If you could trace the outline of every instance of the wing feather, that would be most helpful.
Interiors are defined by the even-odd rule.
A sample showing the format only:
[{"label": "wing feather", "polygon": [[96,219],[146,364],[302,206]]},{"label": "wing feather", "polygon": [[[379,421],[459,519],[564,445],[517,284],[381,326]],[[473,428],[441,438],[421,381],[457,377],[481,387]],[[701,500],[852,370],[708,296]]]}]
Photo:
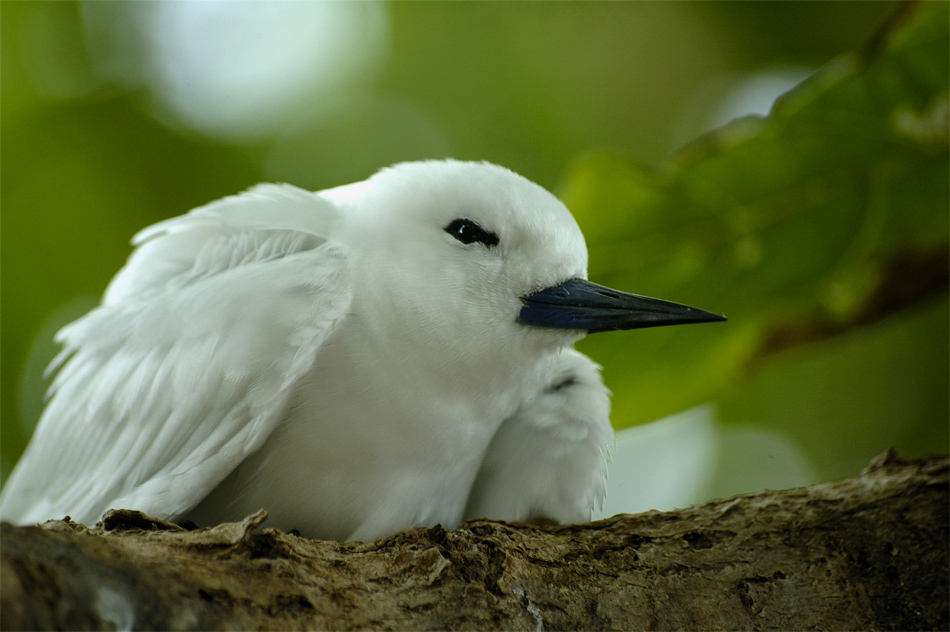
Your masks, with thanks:
[{"label": "wing feather", "polygon": [[130,507],[171,520],[187,511],[220,482],[238,463],[259,448],[281,419],[292,387],[314,364],[321,345],[348,309],[352,293],[345,253],[328,239],[338,219],[336,208],[314,194],[285,185],[260,185],[241,195],[225,199],[145,229],[135,237],[136,251],[108,288],[101,306],[60,331],[56,338],[65,348],[51,366],[57,373],[50,388],[48,403],[32,440],[0,496],[0,512],[5,520],[28,523],[67,515],[80,522],[94,522],[110,507]]},{"label": "wing feather", "polygon": [[502,424],[489,446],[468,500],[464,518],[490,517],[513,521],[549,518],[562,523],[588,522],[593,508],[600,505],[604,497],[607,460],[614,441],[614,435],[609,419],[609,393],[602,381],[597,364],[573,349],[565,349],[546,388]]}]

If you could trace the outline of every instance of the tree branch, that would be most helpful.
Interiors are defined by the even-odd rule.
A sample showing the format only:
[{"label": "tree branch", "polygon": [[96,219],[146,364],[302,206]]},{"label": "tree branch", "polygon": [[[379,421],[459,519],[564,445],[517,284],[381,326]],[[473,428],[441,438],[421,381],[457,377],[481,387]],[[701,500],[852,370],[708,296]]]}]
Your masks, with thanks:
[{"label": "tree branch", "polygon": [[802,316],[795,321],[775,324],[767,334],[752,359],[755,362],[791,348],[840,336],[850,330],[879,322],[896,313],[909,310],[945,298],[950,290],[950,246],[944,245],[930,252],[900,252],[878,263],[879,280],[877,285],[857,311],[844,321],[833,321],[826,317]]},{"label": "tree branch", "polygon": [[191,531],[130,511],[112,511],[95,530],[63,520],[25,528],[3,524],[0,578],[2,629],[446,629],[948,629],[950,603],[948,457],[909,461],[887,452],[856,478],[794,490],[759,493],[669,512],[619,516],[586,525],[548,527],[474,520],[451,533],[440,527],[414,529],[366,544],[311,541],[270,529],[255,531],[267,516],[263,511],[238,523]]}]

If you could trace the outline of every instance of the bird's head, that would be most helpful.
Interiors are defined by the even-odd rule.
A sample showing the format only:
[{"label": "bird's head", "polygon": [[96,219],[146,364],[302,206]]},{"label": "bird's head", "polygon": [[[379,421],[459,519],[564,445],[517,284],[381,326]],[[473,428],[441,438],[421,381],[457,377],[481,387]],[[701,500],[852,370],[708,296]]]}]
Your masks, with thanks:
[{"label": "bird's head", "polygon": [[422,345],[434,344],[456,350],[458,360],[475,359],[498,350],[562,349],[590,332],[722,319],[702,310],[615,291],[587,282],[587,250],[583,235],[569,210],[550,192],[511,171],[492,164],[454,161],[404,163],[381,171],[367,181],[327,193],[348,215],[340,238],[351,245],[364,282],[356,288],[360,309],[386,310],[392,318],[379,320],[396,329],[385,334],[403,336]]}]

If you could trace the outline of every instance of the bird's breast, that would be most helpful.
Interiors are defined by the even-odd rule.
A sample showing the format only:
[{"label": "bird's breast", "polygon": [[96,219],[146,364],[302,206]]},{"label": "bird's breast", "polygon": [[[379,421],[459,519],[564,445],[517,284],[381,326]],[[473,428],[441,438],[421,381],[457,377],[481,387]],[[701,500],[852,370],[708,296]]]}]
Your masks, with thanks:
[{"label": "bird's breast", "polygon": [[385,354],[373,354],[356,334],[335,338],[324,347],[310,373],[297,384],[283,422],[257,453],[248,458],[202,505],[217,513],[209,518],[236,519],[261,508],[268,509],[271,525],[287,530],[298,529],[304,536],[341,540],[369,540],[414,526],[429,526],[439,523],[453,529],[461,520],[469,494],[486,449],[498,427],[517,408],[521,397],[515,392],[490,393],[464,392],[442,385],[422,368],[414,371],[410,357],[394,366]]}]

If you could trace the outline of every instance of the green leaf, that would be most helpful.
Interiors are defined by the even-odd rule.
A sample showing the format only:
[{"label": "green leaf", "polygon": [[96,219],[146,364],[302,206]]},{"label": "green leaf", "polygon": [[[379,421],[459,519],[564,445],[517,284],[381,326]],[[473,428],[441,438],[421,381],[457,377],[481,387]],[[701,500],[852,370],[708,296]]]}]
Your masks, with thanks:
[{"label": "green leaf", "polygon": [[948,80],[950,76],[947,2],[904,6],[862,50],[837,59],[778,100],[769,116],[739,119],[680,150],[659,172],[648,172],[614,155],[588,155],[570,170],[561,192],[589,239],[591,280],[641,294],[682,302],[727,315],[728,323],[593,336],[584,341],[583,349],[603,363],[615,394],[614,422],[620,427],[647,421],[714,398],[759,359],[783,348],[836,335],[947,292],[950,168],[948,157]]}]

